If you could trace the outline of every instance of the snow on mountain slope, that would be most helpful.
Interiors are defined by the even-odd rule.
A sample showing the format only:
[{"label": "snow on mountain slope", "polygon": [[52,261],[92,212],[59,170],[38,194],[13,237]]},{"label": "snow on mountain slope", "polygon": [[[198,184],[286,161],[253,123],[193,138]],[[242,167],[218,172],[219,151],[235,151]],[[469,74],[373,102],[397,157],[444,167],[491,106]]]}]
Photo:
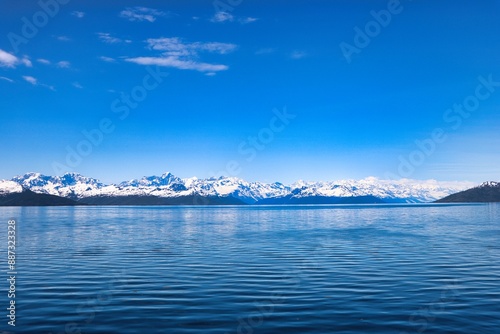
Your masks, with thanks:
[{"label": "snow on mountain slope", "polygon": [[266,198],[285,195],[289,192],[289,188],[279,183],[268,184],[257,182],[248,182],[238,178],[232,177],[221,177],[219,178],[212,178],[204,180],[195,180],[191,182],[191,187],[195,193],[206,196],[231,196],[239,199],[247,203],[253,203],[261,199]]},{"label": "snow on mountain slope", "polygon": [[440,182],[433,180],[421,181],[405,179],[399,180],[380,180],[374,177],[370,177],[358,181],[352,180],[344,180],[332,182],[302,182],[292,185],[292,188],[300,189],[299,193],[301,197],[308,196],[332,196],[337,197],[366,196],[371,195],[384,200],[398,199],[407,202],[430,202],[448,195],[471,187],[474,183],[466,182]]},{"label": "snow on mountain slope", "polygon": [[23,190],[22,186],[16,182],[12,181],[2,180],[0,180],[0,196],[2,195],[14,193],[21,193]]},{"label": "snow on mountain slope", "polygon": [[34,192],[59,196],[75,199],[85,197],[84,194],[93,191],[97,191],[103,187],[104,185],[95,179],[86,177],[76,173],[67,173],[59,177],[46,176],[39,173],[28,173],[21,176],[16,176],[11,180]]},{"label": "snow on mountain slope", "polygon": [[100,196],[146,196],[173,197],[193,195],[216,197],[222,197],[231,196],[251,204],[263,199],[290,195],[297,198],[321,196],[326,197],[343,197],[374,196],[388,202],[430,202],[469,188],[475,185],[469,182],[440,182],[433,180],[421,181],[405,179],[395,181],[391,180],[381,180],[371,177],[360,180],[344,180],[329,182],[311,182],[299,181],[289,186],[278,183],[249,182],[235,177],[224,177],[204,179],[193,178],[181,179],[170,173],[166,173],[160,176],[152,176],[109,185],[104,184],[95,179],[86,177],[76,173],[67,173],[60,177],[47,176],[37,173],[29,173],[0,183],[0,193],[14,190],[22,192],[22,187],[16,188],[15,183],[38,193],[42,193],[77,199]]}]

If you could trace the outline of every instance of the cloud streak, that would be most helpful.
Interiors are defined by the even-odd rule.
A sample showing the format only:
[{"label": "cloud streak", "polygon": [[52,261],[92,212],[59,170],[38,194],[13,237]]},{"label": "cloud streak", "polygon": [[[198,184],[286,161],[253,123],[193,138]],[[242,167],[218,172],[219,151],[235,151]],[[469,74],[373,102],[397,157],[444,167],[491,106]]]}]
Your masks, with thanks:
[{"label": "cloud streak", "polygon": [[214,14],[214,15],[210,20],[211,22],[220,23],[228,21],[230,22],[234,21],[234,16],[231,14],[227,12],[221,11],[219,11]]},{"label": "cloud streak", "polygon": [[37,63],[38,62],[45,65],[49,65],[51,64],[49,60],[40,58],[41,59],[37,59]]},{"label": "cloud streak", "polygon": [[149,39],[146,41],[148,45],[148,49],[162,52],[161,56],[151,57],[138,57],[124,59],[127,61],[142,65],[153,65],[176,68],[183,70],[193,70],[212,75],[216,72],[223,71],[228,69],[228,65],[206,63],[199,60],[201,53],[212,53],[222,55],[233,52],[238,47],[234,44],[215,42],[199,42],[189,43],[185,42],[179,37],[165,38]]},{"label": "cloud streak", "polygon": [[110,44],[127,43],[131,43],[132,41],[127,39],[125,40],[122,39],[117,37],[112,36],[110,33],[99,32],[97,34],[100,40],[106,43]]},{"label": "cloud streak", "polygon": [[181,60],[175,57],[138,57],[126,59],[126,61],[131,62],[142,65],[154,65],[167,67],[171,67],[184,70],[194,70],[202,72],[215,72],[227,70],[228,66],[224,65],[214,64],[192,61]]},{"label": "cloud streak", "polygon": [[247,17],[235,19],[237,18],[232,14],[228,12],[224,11],[217,11],[210,19],[211,22],[216,23],[232,22],[236,21],[242,24],[246,24],[255,22],[259,19],[258,18],[252,17]]},{"label": "cloud streak", "polygon": [[120,12],[119,16],[133,22],[135,21],[140,22],[144,21],[153,22],[159,17],[168,15],[167,13],[154,9],[150,8],[137,6],[138,7],[128,7],[124,10]]},{"label": "cloud streak", "polygon": [[75,16],[78,18],[83,18],[85,16],[85,12],[79,11],[74,11],[71,13],[74,17]]},{"label": "cloud streak", "polygon": [[255,22],[259,20],[258,18],[251,17],[247,17],[245,18],[240,18],[239,21],[241,24],[246,24]]},{"label": "cloud streak", "polygon": [[38,85],[38,80],[35,78],[31,76],[23,76],[23,79],[29,83],[35,86]]},{"label": "cloud streak", "polygon": [[60,61],[57,63],[57,67],[62,68],[70,68],[71,64],[69,61]]},{"label": "cloud streak", "polygon": [[290,55],[290,59],[291,58],[296,60],[301,59],[307,56],[307,53],[303,51],[298,50],[294,50]]},{"label": "cloud streak", "polygon": [[8,82],[12,83],[15,82],[11,79],[6,77],[0,76],[0,80],[8,81]]},{"label": "cloud streak", "polygon": [[115,62],[117,61],[113,58],[105,56],[100,56],[99,59],[105,62],[111,62],[109,63]]},{"label": "cloud streak", "polygon": [[38,79],[32,76],[22,76],[23,79],[27,82],[34,86],[40,86],[49,89],[53,91],[55,91],[55,88],[52,86],[47,85],[45,84],[39,83]]}]

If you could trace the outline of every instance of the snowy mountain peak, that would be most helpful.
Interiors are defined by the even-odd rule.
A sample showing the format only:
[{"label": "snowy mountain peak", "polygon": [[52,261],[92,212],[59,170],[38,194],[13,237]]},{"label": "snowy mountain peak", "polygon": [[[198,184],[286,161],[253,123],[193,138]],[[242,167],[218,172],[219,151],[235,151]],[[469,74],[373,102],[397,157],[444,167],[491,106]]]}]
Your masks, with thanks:
[{"label": "snowy mountain peak", "polygon": [[71,186],[76,185],[79,183],[90,184],[88,185],[102,186],[103,184],[96,179],[92,178],[86,177],[78,173],[65,173],[63,176],[59,177],[55,177],[54,180],[59,181],[60,181],[61,185],[66,186]]},{"label": "snowy mountain peak", "polygon": [[500,182],[490,181],[485,181],[487,182],[483,182],[479,187],[479,188],[488,187],[500,187]]},{"label": "snowy mountain peak", "polygon": [[51,178],[50,176],[46,176],[42,174],[30,172],[23,175],[20,175],[15,177],[10,181],[13,181],[17,183],[26,188],[39,187],[45,186],[49,181]]},{"label": "snowy mountain peak", "polygon": [[182,179],[179,178],[168,171],[160,176],[152,176],[144,177],[140,179],[134,179],[130,181],[120,183],[119,186],[122,187],[157,187],[168,186],[175,183],[183,183]]}]

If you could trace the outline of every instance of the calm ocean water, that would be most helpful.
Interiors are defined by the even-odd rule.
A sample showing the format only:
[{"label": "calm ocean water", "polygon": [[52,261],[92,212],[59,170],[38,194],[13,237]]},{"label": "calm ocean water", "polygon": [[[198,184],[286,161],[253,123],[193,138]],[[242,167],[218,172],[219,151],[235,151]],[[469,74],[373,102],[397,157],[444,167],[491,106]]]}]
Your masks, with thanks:
[{"label": "calm ocean water", "polygon": [[[58,208],[0,208],[3,229],[1,250],[5,259],[0,296],[0,307],[3,311],[0,330],[23,333],[346,333],[500,333],[500,204],[479,205],[394,205],[223,207],[80,207]],[[7,221],[12,218],[17,221],[17,233],[16,328],[7,325]]]}]

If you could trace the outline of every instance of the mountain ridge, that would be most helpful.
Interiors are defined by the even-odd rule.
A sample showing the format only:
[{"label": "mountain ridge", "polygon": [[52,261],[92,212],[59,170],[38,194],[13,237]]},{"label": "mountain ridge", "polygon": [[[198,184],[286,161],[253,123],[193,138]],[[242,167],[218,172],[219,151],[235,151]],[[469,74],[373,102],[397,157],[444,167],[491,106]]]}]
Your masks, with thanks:
[{"label": "mountain ridge", "polygon": [[0,194],[27,189],[35,193],[56,196],[73,200],[79,203],[95,205],[131,205],[138,203],[155,205],[237,204],[264,204],[268,203],[283,204],[304,203],[313,204],[360,203],[419,203],[432,202],[457,192],[470,188],[473,184],[469,182],[441,182],[434,180],[419,181],[407,179],[395,180],[383,180],[373,177],[357,180],[319,181],[300,181],[287,185],[277,182],[272,183],[250,182],[234,177],[216,177],[204,179],[192,178],[180,178],[168,172],[158,176],[148,176],[112,184],[106,184],[96,179],[76,173],[67,173],[61,176],[49,176],[38,173],[28,173],[6,180],[0,181]]},{"label": "mountain ridge", "polygon": [[490,181],[485,181],[481,185],[452,194],[436,201],[436,203],[470,203],[472,202],[477,203],[496,202],[500,202],[500,182]]}]

